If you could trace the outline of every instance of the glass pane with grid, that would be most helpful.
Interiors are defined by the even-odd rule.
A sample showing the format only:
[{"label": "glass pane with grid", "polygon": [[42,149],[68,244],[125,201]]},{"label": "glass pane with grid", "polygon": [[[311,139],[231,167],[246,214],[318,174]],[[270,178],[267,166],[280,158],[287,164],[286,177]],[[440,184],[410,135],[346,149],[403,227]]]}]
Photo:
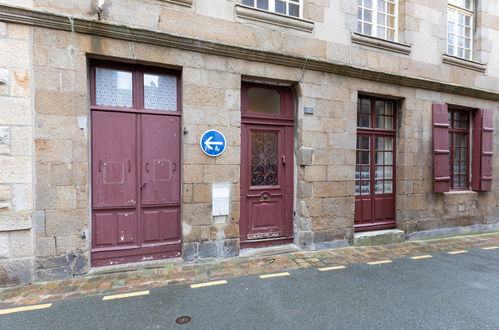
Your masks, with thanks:
[{"label": "glass pane with grid", "polygon": [[171,111],[177,111],[177,77],[173,76],[157,74],[150,74],[148,73],[143,75],[144,83],[144,105],[145,109]]},{"label": "glass pane with grid", "polygon": [[449,7],[448,12],[448,48],[447,50],[448,54],[462,58],[468,59],[472,59],[472,39],[473,13],[453,7]]},{"label": "glass pane with grid", "polygon": [[396,37],[396,20],[397,16],[396,11],[397,0],[358,0],[358,19],[357,32],[376,37],[394,41]]},{"label": "glass pane with grid", "polygon": [[289,16],[300,17],[301,0],[243,0],[242,3],[249,6]]},{"label": "glass pane with grid", "polygon": [[363,135],[357,135],[357,146],[356,167],[355,178],[356,182],[355,189],[355,195],[370,195],[370,183],[371,177],[370,172],[371,166],[370,168],[371,142],[371,137]]},{"label": "glass pane with grid", "polygon": [[468,188],[469,154],[469,114],[464,111],[451,110],[449,113],[450,128],[449,129],[449,149],[450,151],[449,164],[451,180],[451,187],[454,189],[464,189]]}]

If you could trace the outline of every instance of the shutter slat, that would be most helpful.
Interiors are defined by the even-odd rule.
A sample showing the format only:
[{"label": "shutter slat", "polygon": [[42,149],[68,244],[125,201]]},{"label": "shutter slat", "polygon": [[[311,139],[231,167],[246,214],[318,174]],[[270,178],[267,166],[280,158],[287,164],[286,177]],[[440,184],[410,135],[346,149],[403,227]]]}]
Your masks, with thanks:
[{"label": "shutter slat", "polygon": [[434,183],[434,192],[438,193],[450,191],[449,160],[449,156],[450,152],[449,147],[449,141],[448,130],[449,126],[448,121],[448,108],[446,104],[433,104],[432,108],[433,130],[433,161]]},{"label": "shutter slat", "polygon": [[493,125],[493,112],[490,110],[480,109],[475,113],[474,122],[473,142],[472,187],[474,191],[492,191],[492,168],[493,146],[493,134],[494,130]]}]

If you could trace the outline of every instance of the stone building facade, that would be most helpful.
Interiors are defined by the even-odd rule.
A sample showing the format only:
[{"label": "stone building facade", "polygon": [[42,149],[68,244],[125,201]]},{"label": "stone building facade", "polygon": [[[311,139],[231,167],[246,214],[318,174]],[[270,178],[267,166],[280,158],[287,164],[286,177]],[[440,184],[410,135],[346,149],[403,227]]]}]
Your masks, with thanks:
[{"label": "stone building facade", "polygon": [[[285,8],[274,5],[260,10],[252,1],[226,0],[59,0],[1,0],[0,5],[0,287],[84,274],[99,265],[181,256],[186,261],[237,256],[241,249],[294,242],[301,250],[350,245],[357,231],[397,228],[409,237],[499,228],[498,188],[494,180],[489,188],[479,180],[490,182],[486,161],[491,160],[492,178],[499,177],[498,135],[483,133],[499,124],[499,32],[499,0],[475,1],[472,7],[458,1],[385,0],[385,11],[370,7],[371,2],[316,0],[285,1]],[[176,83],[176,89],[159,90],[159,94],[175,93],[176,106],[167,117],[175,126],[171,144],[178,145],[178,160],[166,159],[169,181],[178,174],[178,201],[149,204],[143,201],[137,212],[167,212],[168,226],[142,214],[126,225],[123,216],[130,207],[108,205],[106,211],[96,206],[99,173],[111,171],[111,161],[100,163],[96,153],[109,137],[99,138],[97,113],[132,113],[140,124],[156,113],[145,108],[145,76],[156,89],[160,78]],[[121,110],[99,102],[99,75],[106,70],[122,71],[123,89],[133,90],[133,108]],[[263,152],[252,141],[275,133],[279,152],[266,160],[265,170],[279,169],[279,182],[265,177],[267,190],[258,190],[251,157]],[[228,147],[219,157],[208,157],[200,149],[200,136],[212,128],[224,133]],[[278,92],[278,114],[260,114],[251,107],[269,101]],[[118,184],[134,173],[134,160],[118,165]],[[453,14],[462,30],[453,36],[460,41],[454,46],[449,25]],[[434,146],[439,127],[452,141],[444,140],[444,152]],[[439,109],[454,116],[449,124],[436,122]],[[127,247],[138,251],[153,237],[149,252],[125,254]],[[141,125],[139,145],[152,130]],[[215,205],[228,203],[227,212],[214,213]],[[384,33],[381,37],[365,27],[370,24]],[[481,146],[493,137],[493,151]],[[390,27],[389,6],[394,5],[393,23]],[[139,181],[133,191],[146,195]],[[382,14],[388,17],[384,29],[379,20]],[[369,11],[376,14],[378,22],[369,21]],[[433,189],[437,182],[444,182],[444,189]],[[146,152],[134,154],[140,162]],[[101,214],[112,220],[95,220]],[[438,177],[439,165],[446,174]],[[250,192],[260,193],[253,201]],[[115,129],[110,118],[109,131]]]}]

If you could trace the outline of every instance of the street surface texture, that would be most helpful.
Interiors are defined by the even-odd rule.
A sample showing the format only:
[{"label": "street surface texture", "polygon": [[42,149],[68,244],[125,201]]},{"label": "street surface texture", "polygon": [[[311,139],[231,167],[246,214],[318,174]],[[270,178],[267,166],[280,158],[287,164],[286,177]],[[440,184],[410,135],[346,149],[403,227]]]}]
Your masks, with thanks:
[{"label": "street surface texture", "polygon": [[[43,309],[0,315],[0,329],[258,329],[499,329],[499,248],[495,246],[484,247],[381,260],[375,263],[361,262],[332,268],[312,267],[291,270],[271,276],[248,275],[228,278],[209,286],[202,282],[194,288],[190,285],[181,285],[156,288],[140,292],[138,296],[120,297],[101,295],[53,302],[51,306]],[[179,316],[190,316],[193,320],[180,326],[174,322]]]}]

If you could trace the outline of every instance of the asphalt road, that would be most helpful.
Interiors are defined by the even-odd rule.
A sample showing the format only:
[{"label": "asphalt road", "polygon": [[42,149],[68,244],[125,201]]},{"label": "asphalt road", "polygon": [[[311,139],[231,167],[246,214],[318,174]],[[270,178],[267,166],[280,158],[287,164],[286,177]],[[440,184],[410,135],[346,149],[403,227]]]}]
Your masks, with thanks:
[{"label": "asphalt road", "polygon": [[[410,258],[394,259],[392,263],[373,265],[363,263],[346,265],[345,269],[323,271],[313,268],[291,271],[289,276],[261,279],[256,274],[227,279],[227,284],[197,288],[185,285],[151,289],[149,295],[104,301],[101,296],[59,301],[47,309],[0,315],[0,329],[488,329],[499,329],[499,250],[470,249],[467,253],[452,255],[445,253],[432,254],[433,258],[414,260]],[[179,325],[174,322],[176,318],[185,314],[193,319],[187,324]]]}]

